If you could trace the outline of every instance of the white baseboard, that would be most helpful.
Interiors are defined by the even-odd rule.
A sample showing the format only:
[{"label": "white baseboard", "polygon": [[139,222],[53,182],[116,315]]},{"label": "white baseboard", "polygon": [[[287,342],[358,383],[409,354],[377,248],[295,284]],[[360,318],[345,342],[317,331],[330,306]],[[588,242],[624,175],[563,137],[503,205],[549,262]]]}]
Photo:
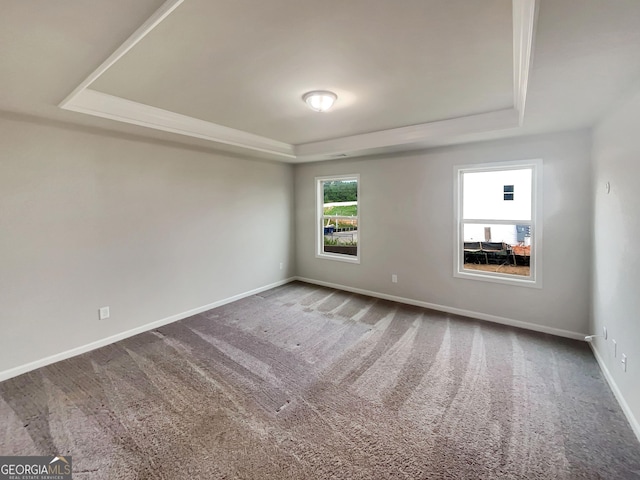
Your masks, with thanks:
[{"label": "white baseboard", "polygon": [[355,288],[338,284],[301,277],[295,277],[296,280],[304,282],[337,289],[392,301],[426,308],[444,312],[511,326],[578,340],[584,340],[585,334],[531,323],[483,313],[435,304],[417,300],[381,293],[363,289]]},{"label": "white baseboard", "polygon": [[47,365],[79,355],[102,347],[144,332],[155,329],[174,322],[197,314],[244,298],[294,281],[296,277],[292,277],[245,292],[199,307],[116,334],[87,344],[16,367],[6,370],[0,372],[0,381],[6,380]]},{"label": "white baseboard", "polygon": [[613,393],[625,415],[632,429],[639,441],[640,441],[640,424],[634,415],[617,385],[613,377],[607,367],[603,359],[595,347],[593,343],[589,343],[598,364]]}]

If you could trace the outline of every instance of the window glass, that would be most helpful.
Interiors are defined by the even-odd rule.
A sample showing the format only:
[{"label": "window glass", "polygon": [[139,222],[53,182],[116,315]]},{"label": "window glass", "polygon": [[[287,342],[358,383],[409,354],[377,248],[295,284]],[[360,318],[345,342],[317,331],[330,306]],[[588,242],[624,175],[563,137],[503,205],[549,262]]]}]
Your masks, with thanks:
[{"label": "window glass", "polygon": [[509,169],[494,171],[470,172],[463,173],[463,218],[467,220],[472,219],[517,220],[531,220],[531,197],[532,173],[531,169]]},{"label": "window glass", "polygon": [[349,261],[359,261],[359,207],[358,203],[359,185],[359,176],[348,176],[346,177],[317,178],[318,186],[318,218],[319,222],[318,229],[318,256]]},{"label": "window glass", "polygon": [[503,224],[463,224],[463,236],[462,255],[464,263],[463,268],[483,272],[489,272],[530,277],[531,238],[531,225]]}]

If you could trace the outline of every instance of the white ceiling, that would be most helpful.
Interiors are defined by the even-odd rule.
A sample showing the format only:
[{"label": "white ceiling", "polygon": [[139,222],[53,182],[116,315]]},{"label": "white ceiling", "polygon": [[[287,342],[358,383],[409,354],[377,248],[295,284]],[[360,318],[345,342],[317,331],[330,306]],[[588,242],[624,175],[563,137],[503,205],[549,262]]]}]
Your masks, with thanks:
[{"label": "white ceiling", "polygon": [[[210,147],[293,162],[335,158],[337,154],[358,155],[592,126],[608,107],[640,85],[640,0],[538,0],[537,21],[522,14],[535,0],[349,0],[272,0],[268,2],[231,0],[109,0],[55,0],[1,0],[0,27],[0,110]],[[300,96],[311,89],[331,89],[340,96],[334,110],[321,114],[307,110]],[[533,55],[519,38],[533,38]],[[528,19],[535,28],[535,36],[528,29]]]},{"label": "white ceiling", "polygon": [[[317,0],[279,0],[244,2],[233,0],[187,0],[91,85],[92,89],[292,144],[299,144],[509,108],[513,106],[513,66],[511,0],[484,0],[480,2],[465,0],[403,0],[399,9],[398,2],[373,0],[324,0],[319,13]],[[305,92],[319,89],[333,90],[340,98],[328,115],[310,111],[301,99]],[[449,39],[444,49],[442,39]]]}]

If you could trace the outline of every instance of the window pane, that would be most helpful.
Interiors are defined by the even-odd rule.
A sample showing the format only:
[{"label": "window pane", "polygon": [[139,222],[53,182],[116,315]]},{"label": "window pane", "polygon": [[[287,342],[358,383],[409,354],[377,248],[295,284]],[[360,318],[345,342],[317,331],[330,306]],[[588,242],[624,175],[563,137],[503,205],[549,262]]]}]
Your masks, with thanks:
[{"label": "window pane", "polygon": [[463,219],[518,220],[531,221],[531,202],[532,172],[530,168],[521,169],[477,172],[463,172]]},{"label": "window pane", "polygon": [[323,193],[325,206],[329,204],[337,203],[342,204],[346,202],[357,202],[357,179],[346,179],[344,180],[339,180],[323,181]]},{"label": "window pane", "polygon": [[463,224],[463,247],[464,269],[530,277],[530,262],[532,235],[531,226],[527,225]]},{"label": "window pane", "polygon": [[350,219],[340,218],[334,218],[330,217],[323,217],[323,252],[326,253],[348,255],[353,256],[357,256],[358,234],[358,223],[357,218]]},{"label": "window pane", "polygon": [[338,180],[325,180],[321,182],[321,197],[323,201],[321,215],[321,230],[322,234],[321,245],[321,252],[333,255],[342,255],[354,257],[358,256],[358,179],[346,177]]},{"label": "window pane", "polygon": [[326,203],[323,208],[324,212],[323,211],[324,215],[353,216],[357,216],[358,210],[357,201],[352,202]]}]

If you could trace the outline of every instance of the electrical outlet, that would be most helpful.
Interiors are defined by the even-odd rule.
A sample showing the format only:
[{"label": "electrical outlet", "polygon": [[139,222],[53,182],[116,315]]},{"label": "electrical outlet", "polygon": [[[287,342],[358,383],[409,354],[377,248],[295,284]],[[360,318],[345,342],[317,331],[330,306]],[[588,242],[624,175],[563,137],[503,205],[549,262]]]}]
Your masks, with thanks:
[{"label": "electrical outlet", "polygon": [[621,354],[621,362],[623,366],[623,371],[626,372],[627,370],[627,357],[625,354]]},{"label": "electrical outlet", "polygon": [[398,281],[397,275],[392,273],[391,278],[392,283],[397,283]]},{"label": "electrical outlet", "polygon": [[613,350],[613,355],[615,359],[617,356],[617,343],[614,338],[613,340],[612,338]]},{"label": "electrical outlet", "polygon": [[110,316],[110,307],[108,306],[103,307],[99,308],[99,319],[102,320],[108,319]]},{"label": "electrical outlet", "polygon": [[280,270],[283,270],[284,265],[283,262],[280,262],[279,267]]},{"label": "electrical outlet", "polygon": [[603,326],[602,328],[603,334],[603,338],[606,340],[608,336],[607,330],[606,326]]}]

